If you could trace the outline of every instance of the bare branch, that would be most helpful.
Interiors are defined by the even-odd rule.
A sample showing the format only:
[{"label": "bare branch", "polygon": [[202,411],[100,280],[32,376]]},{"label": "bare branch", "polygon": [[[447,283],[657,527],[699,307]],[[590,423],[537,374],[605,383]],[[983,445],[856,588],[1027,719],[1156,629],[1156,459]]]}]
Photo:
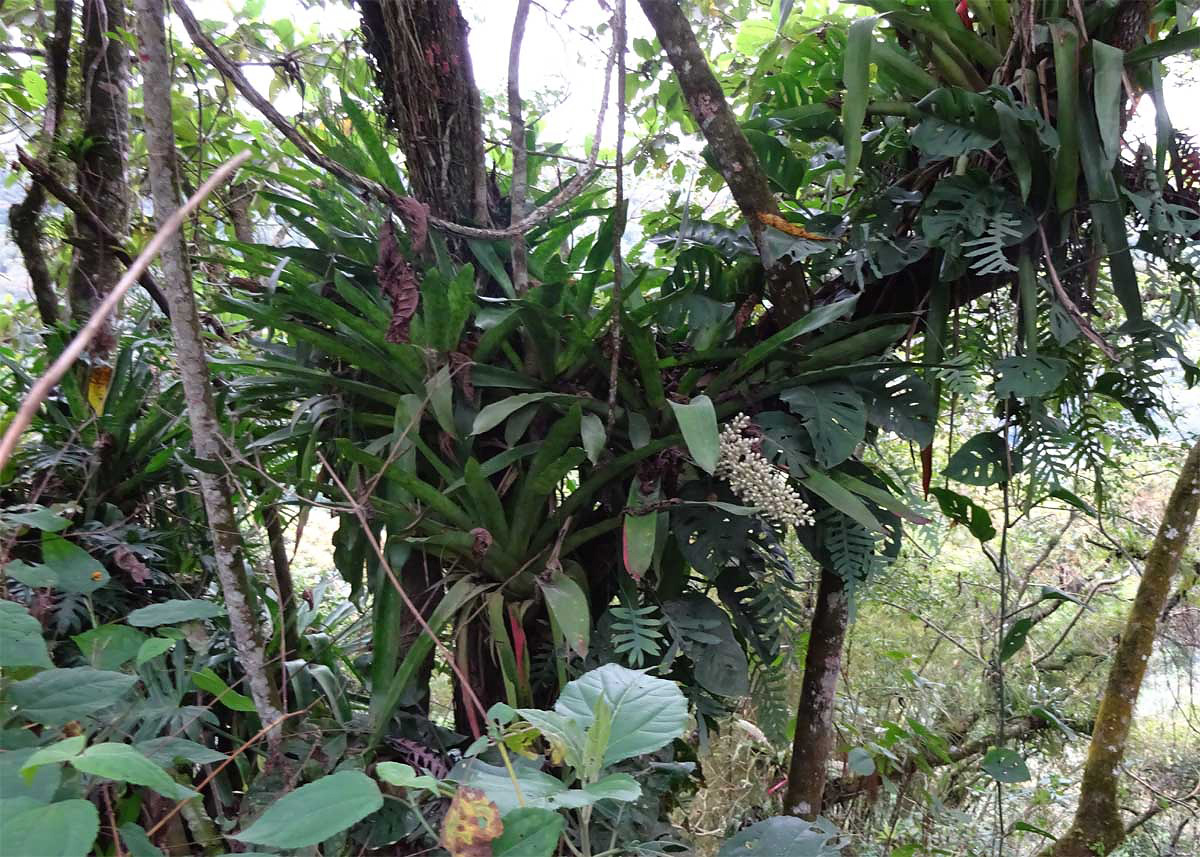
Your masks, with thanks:
[{"label": "bare branch", "polygon": [[0,442],[0,471],[7,464],[16,447],[19,437],[31,423],[38,409],[67,371],[101,329],[126,292],[146,269],[193,210],[219,186],[225,182],[251,155],[245,150],[222,164],[191,198],[162,225],[114,288],[93,312],[86,323],[45,373],[29,390]]},{"label": "bare branch", "polygon": [[[510,47],[508,70],[508,104],[513,165],[509,193],[511,214],[510,223],[520,221],[524,215],[527,192],[527,167],[526,128],[522,113],[523,107],[520,94],[519,77],[521,47],[530,6],[530,0],[518,0]],[[527,291],[529,284],[527,246],[523,235],[513,236],[511,251],[512,281],[516,294],[521,295]]]}]

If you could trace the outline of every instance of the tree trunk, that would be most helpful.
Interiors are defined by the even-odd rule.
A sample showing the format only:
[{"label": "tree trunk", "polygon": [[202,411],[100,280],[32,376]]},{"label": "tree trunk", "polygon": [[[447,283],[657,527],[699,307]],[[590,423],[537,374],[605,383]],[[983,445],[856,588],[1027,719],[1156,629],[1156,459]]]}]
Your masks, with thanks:
[{"label": "tree trunk", "polygon": [[468,27],[456,0],[360,0],[359,4],[367,49],[374,62],[390,124],[397,130],[413,196],[429,205],[433,214],[457,222],[489,226],[480,100],[473,76],[467,38]]},{"label": "tree trunk", "polygon": [[1191,450],[1181,470],[1156,537],[1148,555],[1134,602],[1115,654],[1097,716],[1080,788],[1080,798],[1071,828],[1055,845],[1043,852],[1044,857],[1089,857],[1110,853],[1124,840],[1126,833],[1117,800],[1118,775],[1138,695],[1154,643],[1159,618],[1200,508],[1200,441]]},{"label": "tree trunk", "polygon": [[842,648],[849,616],[849,596],[842,578],[833,569],[823,568],[821,574],[809,639],[784,805],[785,812],[811,820],[820,814],[826,780],[826,767],[834,743],[833,720],[836,687],[839,676]]},{"label": "tree trunk", "polygon": [[[231,497],[231,486],[218,465],[219,475],[203,468],[197,474],[211,532],[218,577],[222,588],[236,647],[257,712],[264,725],[282,717],[278,691],[267,670],[256,603],[246,577],[241,537]],[[164,278],[163,287],[170,303],[176,359],[184,390],[195,453],[199,459],[216,464],[222,460],[222,442],[201,333],[201,326],[193,295],[181,237],[177,232],[164,248],[161,259]],[[173,172],[175,146],[170,96],[171,75],[167,60],[163,0],[135,0],[142,63],[145,119],[150,182],[157,223],[163,224],[179,207],[176,178]],[[281,730],[276,728],[268,738],[277,747]]]},{"label": "tree trunk", "polygon": [[[119,238],[127,234],[129,222],[129,194],[126,179],[128,153],[127,48],[119,38],[109,34],[127,30],[124,0],[86,0],[83,4],[83,49],[81,61],[83,134],[88,144],[78,161],[78,196],[100,218],[111,233]],[[90,316],[95,306],[113,287],[123,273],[123,264],[102,235],[88,219],[76,218],[75,231],[78,243],[69,281],[68,292],[72,316],[81,323]],[[93,353],[106,356],[114,346],[110,323],[93,342]]]},{"label": "tree trunk", "polygon": [[[51,327],[60,320],[60,308],[54,282],[44,255],[40,217],[46,198],[45,188],[34,180],[24,200],[10,208],[9,222],[14,241],[21,253],[41,320],[44,325]],[[52,164],[64,115],[69,65],[70,40],[75,0],[56,0],[53,32],[44,39],[46,58],[48,92],[42,130],[44,151]]]}]

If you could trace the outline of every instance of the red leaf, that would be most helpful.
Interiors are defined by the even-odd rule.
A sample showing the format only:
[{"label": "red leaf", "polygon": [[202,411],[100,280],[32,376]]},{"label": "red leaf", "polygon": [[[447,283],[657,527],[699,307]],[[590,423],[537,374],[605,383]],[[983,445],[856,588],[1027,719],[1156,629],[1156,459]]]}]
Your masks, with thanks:
[{"label": "red leaf", "polygon": [[422,252],[426,244],[428,232],[428,219],[430,211],[427,204],[419,201],[412,197],[398,197],[397,202],[397,210],[409,233],[412,252],[418,254]]},{"label": "red leaf", "polygon": [[932,443],[921,450],[920,455],[922,466],[922,486],[924,497],[928,499],[932,474]]}]

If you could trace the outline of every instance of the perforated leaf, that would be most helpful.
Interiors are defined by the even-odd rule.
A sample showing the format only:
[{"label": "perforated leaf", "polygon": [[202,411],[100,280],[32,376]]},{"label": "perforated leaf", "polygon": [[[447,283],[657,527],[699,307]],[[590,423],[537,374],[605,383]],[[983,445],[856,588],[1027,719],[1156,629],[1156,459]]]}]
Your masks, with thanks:
[{"label": "perforated leaf", "polygon": [[982,432],[972,437],[951,456],[944,473],[952,479],[970,485],[987,486],[1007,481],[1010,473],[1015,474],[1021,470],[1021,457],[1017,451],[1008,449],[1004,439],[996,432]]},{"label": "perforated leaf", "polygon": [[1028,356],[1015,356],[998,361],[994,366],[996,394],[1003,398],[1012,395],[1022,398],[1044,396],[1054,392],[1066,377],[1070,366],[1067,361],[1055,358]]},{"label": "perforated leaf", "polygon": [[866,409],[862,398],[854,388],[847,384],[835,383],[812,386],[801,386],[783,392],[780,396],[793,412],[801,416],[813,444],[818,465],[823,469],[831,468],[850,457],[859,443],[864,439],[866,424]]}]

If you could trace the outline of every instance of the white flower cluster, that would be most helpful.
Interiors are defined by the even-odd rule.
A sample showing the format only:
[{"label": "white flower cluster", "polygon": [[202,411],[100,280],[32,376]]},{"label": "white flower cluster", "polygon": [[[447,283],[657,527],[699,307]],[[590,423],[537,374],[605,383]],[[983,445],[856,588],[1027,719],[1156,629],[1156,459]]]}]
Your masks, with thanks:
[{"label": "white flower cluster", "polygon": [[718,462],[716,474],[727,481],[735,493],[745,501],[759,508],[764,516],[786,527],[812,525],[814,521],[812,510],[790,486],[786,474],[771,464],[757,449],[757,439],[744,435],[750,424],[749,416],[739,412],[721,431]]}]

